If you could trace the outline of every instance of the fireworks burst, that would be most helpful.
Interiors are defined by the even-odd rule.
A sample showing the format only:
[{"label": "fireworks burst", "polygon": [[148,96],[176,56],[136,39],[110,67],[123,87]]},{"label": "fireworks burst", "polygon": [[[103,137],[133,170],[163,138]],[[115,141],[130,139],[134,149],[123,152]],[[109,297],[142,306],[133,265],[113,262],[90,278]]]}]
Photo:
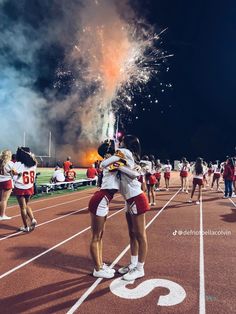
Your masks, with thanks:
[{"label": "fireworks burst", "polygon": [[59,69],[58,74],[58,80],[55,86],[59,87],[64,84],[63,76],[73,87],[73,91],[79,95],[78,111],[79,113],[78,117],[81,128],[80,141],[84,141],[88,143],[95,144],[108,137],[114,137],[114,127],[116,119],[116,113],[121,107],[132,111],[133,106],[132,101],[135,94],[142,92],[142,88],[149,82],[152,77],[158,75],[162,62],[167,58],[173,56],[161,51],[159,41],[164,30],[158,34],[153,33],[153,28],[143,22],[135,22],[131,23],[123,19],[111,8],[104,10],[104,6],[98,2],[94,3],[97,18],[83,21],[82,31],[78,33],[78,42],[75,43],[72,50],[67,56],[65,63],[70,70],[67,71]]}]

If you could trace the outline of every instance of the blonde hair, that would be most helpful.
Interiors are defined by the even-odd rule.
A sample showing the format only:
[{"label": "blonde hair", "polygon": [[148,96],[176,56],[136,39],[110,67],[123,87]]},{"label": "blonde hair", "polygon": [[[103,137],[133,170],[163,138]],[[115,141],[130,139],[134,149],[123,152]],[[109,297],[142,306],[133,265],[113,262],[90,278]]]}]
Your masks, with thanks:
[{"label": "blonde hair", "polygon": [[11,160],[12,156],[12,152],[9,150],[5,150],[1,152],[0,155],[0,173],[3,173],[4,172],[4,168],[7,163]]}]

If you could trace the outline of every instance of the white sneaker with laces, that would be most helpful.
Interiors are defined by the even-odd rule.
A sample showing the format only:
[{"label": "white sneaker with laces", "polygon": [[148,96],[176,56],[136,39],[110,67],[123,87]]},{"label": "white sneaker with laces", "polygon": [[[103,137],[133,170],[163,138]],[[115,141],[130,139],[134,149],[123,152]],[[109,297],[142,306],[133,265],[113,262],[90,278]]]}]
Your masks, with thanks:
[{"label": "white sneaker with laces", "polygon": [[132,281],[139,278],[143,277],[145,275],[144,273],[144,269],[138,270],[138,268],[136,267],[132,269],[126,274],[125,275],[124,274],[122,278],[127,281]]},{"label": "white sneaker with laces", "polygon": [[107,264],[103,263],[103,264],[102,268],[109,271],[110,272],[114,274],[116,271],[115,269],[109,267]]},{"label": "white sneaker with laces", "polygon": [[151,206],[155,206],[156,205],[155,201],[154,203],[151,203]]},{"label": "white sneaker with laces", "polygon": [[97,271],[96,269],[94,269],[93,274],[94,277],[101,278],[105,278],[109,279],[114,277],[114,273],[109,271],[110,270],[102,268]]},{"label": "white sneaker with laces", "polygon": [[196,201],[196,204],[199,205],[201,203],[198,201]]},{"label": "white sneaker with laces", "polygon": [[9,220],[13,217],[6,216],[8,215],[4,215],[0,218],[3,218],[0,220]]},{"label": "white sneaker with laces", "polygon": [[192,199],[190,199],[186,202],[191,203],[193,202]]},{"label": "white sneaker with laces", "polygon": [[127,273],[131,270],[135,268],[136,267],[132,264],[129,264],[129,265],[122,267],[118,269],[118,273],[123,275]]},{"label": "white sneaker with laces", "polygon": [[31,224],[31,230],[34,230],[37,224],[37,223],[36,219],[32,219]]}]

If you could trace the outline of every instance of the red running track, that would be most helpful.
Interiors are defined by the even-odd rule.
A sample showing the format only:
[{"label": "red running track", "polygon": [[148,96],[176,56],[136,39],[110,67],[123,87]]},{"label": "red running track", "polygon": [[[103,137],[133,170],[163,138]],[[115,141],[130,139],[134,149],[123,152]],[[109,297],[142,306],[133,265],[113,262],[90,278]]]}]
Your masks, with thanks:
[{"label": "red running track", "polygon": [[[93,267],[89,253],[90,229],[90,219],[87,209],[88,202],[95,189],[91,189],[62,196],[31,202],[38,224],[34,232],[27,234],[14,232],[22,224],[17,206],[13,206],[8,209],[8,214],[14,217],[11,221],[1,222],[0,237],[0,313],[111,313],[161,313],[236,313],[234,293],[236,287],[235,275],[236,205],[234,200],[222,199],[222,193],[208,190],[204,191],[200,205],[186,203],[189,196],[179,191],[179,176],[173,172],[171,180],[172,186],[169,191],[156,192],[157,205],[147,215],[147,229],[149,248],[145,269],[145,277],[128,284],[117,275],[109,280],[92,278],[91,273]],[[129,243],[123,207],[124,203],[121,196],[117,195],[112,203],[104,237],[104,260],[109,264],[113,263],[115,268],[125,265],[129,262]],[[198,235],[201,228],[205,231],[205,235]]]}]

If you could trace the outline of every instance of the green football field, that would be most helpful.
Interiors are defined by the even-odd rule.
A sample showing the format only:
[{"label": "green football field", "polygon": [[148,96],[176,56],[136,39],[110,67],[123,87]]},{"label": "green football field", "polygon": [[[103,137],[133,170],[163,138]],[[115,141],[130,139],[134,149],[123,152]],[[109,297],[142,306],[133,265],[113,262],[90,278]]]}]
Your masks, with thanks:
[{"label": "green football field", "polygon": [[[37,178],[37,183],[38,185],[51,182],[50,181],[50,177],[51,178],[54,171],[54,168],[37,168],[37,173],[41,173],[40,174]],[[76,179],[82,179],[86,178],[86,169],[76,168],[74,168],[75,171],[77,175]]]}]

